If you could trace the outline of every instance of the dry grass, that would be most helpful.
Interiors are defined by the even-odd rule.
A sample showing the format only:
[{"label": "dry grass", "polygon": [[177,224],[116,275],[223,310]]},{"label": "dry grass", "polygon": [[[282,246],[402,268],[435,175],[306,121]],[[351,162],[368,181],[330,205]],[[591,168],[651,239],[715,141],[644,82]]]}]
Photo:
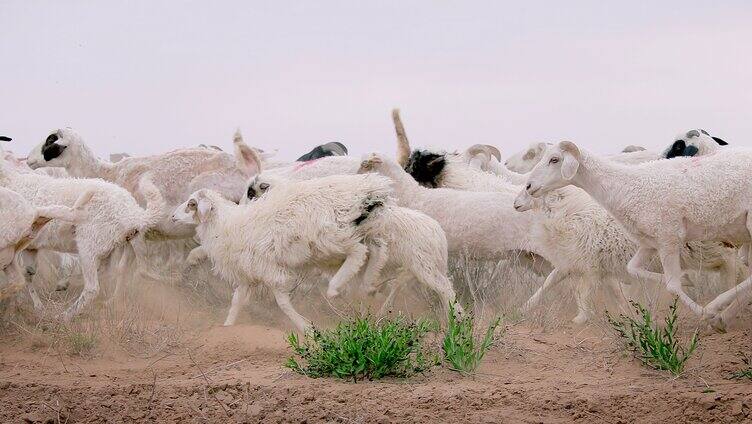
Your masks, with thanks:
[{"label": "dry grass", "polygon": [[[186,342],[197,328],[220,324],[230,302],[232,290],[230,286],[213,275],[208,264],[202,264],[186,272],[180,267],[160,269],[168,277],[163,282],[142,281],[131,283],[114,303],[107,303],[111,289],[103,272],[103,290],[97,301],[72,323],[61,323],[55,317],[79,295],[81,281],[73,281],[70,289],[63,292],[54,291],[52,282],[37,289],[47,309],[44,317],[36,316],[26,295],[0,305],[3,331],[19,332],[29,337],[32,348],[53,348],[71,355],[90,356],[114,346],[129,354],[146,357],[170,350]],[[542,283],[545,276],[533,273],[527,258],[510,255],[507,259],[495,262],[478,260],[467,254],[450,259],[450,275],[461,303],[470,306],[480,323],[486,323],[496,316],[502,315],[508,325],[523,324],[544,331],[553,331],[565,324],[575,315],[573,282],[565,282],[551,292],[538,307],[522,316],[518,309]],[[346,316],[378,311],[384,300],[388,286],[373,298],[362,297],[355,281],[343,298],[328,302],[324,295],[325,280],[311,277],[301,281],[292,298],[302,314],[311,318],[322,328],[330,327]],[[446,317],[435,294],[425,287],[416,284],[400,289],[390,310],[414,317],[442,320]],[[254,288],[253,301],[241,319],[265,325],[281,325],[290,328],[286,318],[278,309],[268,290],[264,286]],[[642,283],[635,287],[627,287],[630,298],[639,302],[658,317],[671,300],[659,284]],[[630,312],[625,299],[609,300],[612,296],[599,288],[593,298],[594,318],[589,325],[603,329],[604,335],[611,333],[604,313],[606,309],[615,314]],[[723,290],[715,273],[705,273],[693,278],[698,283],[687,290],[703,302]]]}]

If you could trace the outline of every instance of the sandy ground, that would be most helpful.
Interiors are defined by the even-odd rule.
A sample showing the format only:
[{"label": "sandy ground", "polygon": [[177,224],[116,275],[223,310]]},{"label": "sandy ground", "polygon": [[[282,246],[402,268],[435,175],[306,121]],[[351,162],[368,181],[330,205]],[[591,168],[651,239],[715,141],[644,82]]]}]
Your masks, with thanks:
[{"label": "sandy ground", "polygon": [[58,353],[23,337],[4,339],[0,351],[0,422],[306,422],[509,422],[542,423],[568,422],[607,423],[654,422],[752,422],[752,381],[730,380],[729,375],[742,367],[739,352],[752,352],[752,332],[745,330],[703,336],[698,353],[680,379],[648,369],[621,353],[602,329],[566,326],[546,333],[520,325],[509,326],[476,375],[466,376],[440,368],[423,375],[404,380],[353,383],[327,379],[313,380],[290,372],[280,366],[289,354],[280,329],[242,323],[233,328],[207,327],[188,342],[145,359],[113,349],[89,358]]}]

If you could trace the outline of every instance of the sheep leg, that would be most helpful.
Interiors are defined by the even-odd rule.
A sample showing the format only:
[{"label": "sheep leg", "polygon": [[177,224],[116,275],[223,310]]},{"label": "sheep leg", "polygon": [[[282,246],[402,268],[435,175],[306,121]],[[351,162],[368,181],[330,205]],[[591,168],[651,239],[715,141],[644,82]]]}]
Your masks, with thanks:
[{"label": "sheep leg", "polygon": [[365,245],[358,243],[352,248],[343,264],[331,279],[328,286],[327,295],[328,298],[333,298],[339,295],[339,292],[342,286],[352,279],[359,271],[365,261],[368,250]]},{"label": "sheep leg", "polygon": [[662,274],[650,271],[646,267],[646,265],[656,251],[656,249],[644,246],[640,246],[632,259],[627,263],[627,272],[634,277],[657,282],[661,282],[663,276]]},{"label": "sheep leg", "polygon": [[239,312],[241,311],[242,307],[248,304],[250,300],[250,294],[249,285],[241,283],[234,290],[229,311],[223,326],[233,326],[237,319]]},{"label": "sheep leg", "polygon": [[557,285],[569,275],[569,270],[562,270],[558,268],[554,268],[546,278],[543,284],[525,303],[521,308],[521,312],[526,312],[540,303],[543,295],[550,289]]},{"label": "sheep leg", "polygon": [[208,258],[208,254],[205,249],[201,246],[197,246],[196,248],[192,249],[186,259],[186,267],[192,267],[198,265],[202,261],[206,260]]},{"label": "sheep leg", "polygon": [[[749,275],[744,281],[728,290],[718,296],[706,306],[706,313],[713,316],[711,324],[716,330],[725,331],[726,324],[736,316],[738,309],[744,306],[752,295],[752,275]],[[752,250],[747,250],[747,262],[752,263]]]},{"label": "sheep leg", "polygon": [[277,304],[284,314],[294,323],[298,330],[304,333],[311,328],[311,323],[304,317],[295,310],[291,303],[289,292],[282,291],[274,287],[272,290]]},{"label": "sheep leg", "polygon": [[659,252],[661,262],[664,272],[665,286],[669,292],[679,297],[679,299],[697,315],[704,316],[704,309],[687,295],[684,291],[682,285],[682,278],[684,273],[681,267],[680,256],[680,248],[672,246],[662,248]]},{"label": "sheep leg", "polygon": [[18,262],[18,258],[17,256],[12,259],[10,264],[5,268],[6,275],[8,278],[7,284],[0,289],[0,300],[3,300],[14,295],[26,285],[24,274]]},{"label": "sheep leg", "polygon": [[368,246],[368,258],[363,277],[363,284],[365,291],[368,295],[372,295],[376,293],[377,289],[380,284],[377,284],[381,276],[381,272],[387,261],[388,257],[388,247],[383,244],[372,244]]},{"label": "sheep leg", "polygon": [[409,273],[405,271],[401,271],[398,275],[395,280],[390,287],[390,291],[387,296],[378,313],[379,317],[385,315],[392,305],[397,292],[403,285],[412,280],[413,276]]},{"label": "sheep leg", "polygon": [[579,278],[576,285],[576,291],[575,298],[578,310],[578,314],[573,318],[572,322],[576,324],[584,324],[591,318],[592,314],[591,306],[593,286],[595,281],[594,276],[588,275],[584,275]]},{"label": "sheep leg", "polygon": [[100,288],[98,277],[98,267],[100,260],[99,258],[93,258],[86,255],[81,255],[79,260],[84,280],[84,286],[83,290],[76,301],[63,313],[62,318],[65,321],[69,321],[74,317],[97,296]]},{"label": "sheep leg", "polygon": [[127,277],[129,264],[135,256],[135,253],[131,256],[132,251],[127,244],[122,247],[120,256],[113,273],[116,282],[115,284],[115,288],[111,296],[106,303],[111,306],[120,295],[124,281]]},{"label": "sheep leg", "polygon": [[[716,314],[712,319],[710,323],[717,331],[725,331],[727,325],[731,323],[738,314],[740,309],[744,308],[752,298],[752,276],[737,286],[719,295],[718,298],[723,298],[721,304],[728,305],[721,312]],[[707,308],[710,308],[710,303]]]},{"label": "sheep leg", "polygon": [[[447,277],[438,271],[430,272],[429,270],[425,270],[425,272],[416,273],[416,277],[419,282],[430,288],[438,294],[442,301],[445,311],[449,311],[450,305],[454,303],[456,299],[456,295],[451,282]],[[459,303],[455,303],[455,310],[459,316],[463,315],[464,311],[462,307]]]}]

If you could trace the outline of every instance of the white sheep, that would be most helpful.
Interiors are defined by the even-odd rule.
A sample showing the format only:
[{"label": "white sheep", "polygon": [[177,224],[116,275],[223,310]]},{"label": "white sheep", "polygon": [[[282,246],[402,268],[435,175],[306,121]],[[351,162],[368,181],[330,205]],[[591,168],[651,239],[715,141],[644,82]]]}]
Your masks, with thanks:
[{"label": "white sheep", "polygon": [[5,299],[24,287],[25,279],[19,261],[20,254],[37,236],[44,226],[52,220],[57,219],[73,224],[78,224],[82,221],[83,217],[79,210],[93,197],[93,192],[86,192],[78,198],[72,208],[61,206],[55,206],[35,207],[16,192],[0,187],[0,270],[5,271],[8,278],[8,285],[0,289],[0,300]]},{"label": "white sheep", "polygon": [[728,145],[725,141],[719,138],[710,136],[705,130],[699,129],[693,129],[679,134],[674,142],[664,150],[661,157],[670,158],[681,156],[704,156],[713,153],[722,147]]},{"label": "white sheep", "polygon": [[[420,212],[390,204],[386,204],[378,208],[362,225],[362,230],[369,254],[363,277],[363,283],[367,293],[374,293],[376,289],[384,280],[381,273],[397,275],[397,281],[393,284],[389,300],[399,287],[413,280],[420,282],[437,293],[446,308],[456,298],[451,283],[447,277],[447,246],[446,235],[437,221]],[[246,203],[258,198],[273,189],[296,183],[264,172],[253,178],[249,183]],[[329,179],[325,190],[339,197],[353,197],[352,192],[356,186],[350,183],[351,177],[343,176]]]},{"label": "white sheep", "polygon": [[231,325],[240,307],[246,302],[248,285],[265,284],[271,289],[280,308],[300,330],[305,330],[310,323],[294,310],[290,302],[290,293],[302,276],[322,271],[333,275],[327,295],[336,295],[338,288],[358,272],[366,258],[366,247],[362,244],[363,232],[361,224],[367,219],[372,209],[387,203],[391,192],[388,180],[377,176],[348,176],[349,188],[357,195],[344,197],[326,189],[332,183],[324,178],[282,187],[247,205],[236,205],[211,190],[199,190],[175,210],[173,219],[189,224],[194,224],[203,250],[211,260],[217,273],[236,287],[226,325]]},{"label": "white sheep", "polygon": [[27,163],[33,169],[45,167],[64,167],[72,177],[83,178],[100,178],[125,188],[143,204],[144,196],[138,190],[140,181],[146,175],[159,190],[168,207],[163,218],[155,229],[150,232],[150,238],[188,238],[193,236],[192,228],[177,225],[169,219],[168,212],[181,203],[192,193],[202,188],[209,188],[222,193],[226,197],[235,201],[240,201],[246,181],[252,174],[247,173],[246,159],[251,149],[243,143],[240,133],[236,133],[234,140],[235,156],[215,149],[195,148],[181,149],[158,155],[142,157],[126,157],[115,163],[102,160],[94,154],[77,132],[69,128],[64,128],[52,133],[30,152]]},{"label": "white sheep", "polygon": [[[547,151],[531,173],[526,189],[531,196],[539,197],[552,190],[569,185],[580,186],[620,222],[629,236],[638,244],[638,250],[628,264],[628,271],[634,276],[663,282],[670,293],[677,295],[695,314],[712,319],[715,328],[723,328],[752,294],[750,278],[717,297],[704,308],[689,297],[682,288],[681,250],[686,242],[694,240],[718,241],[738,246],[750,243],[752,226],[752,187],[748,183],[752,178],[752,151],[739,149],[723,149],[710,156],[653,161],[634,166],[626,166],[593,154],[565,140]],[[656,252],[659,257],[664,273],[660,274],[647,269],[646,264]]]},{"label": "white sheep", "polygon": [[360,167],[359,173],[375,172],[388,177],[394,181],[393,187],[399,205],[420,211],[436,220],[446,233],[450,254],[469,253],[479,258],[496,260],[506,257],[510,251],[529,251],[536,253],[534,247],[530,245],[528,235],[533,214],[519,214],[514,209],[513,204],[516,193],[511,190],[495,192],[474,192],[444,188],[427,188],[420,185],[395,162],[379,154],[374,154],[366,156]]},{"label": "white sheep", "polygon": [[92,198],[85,208],[86,219],[74,227],[70,225],[57,222],[49,223],[45,229],[30,245],[30,249],[47,249],[62,252],[78,253],[85,284],[83,291],[75,302],[62,316],[67,320],[74,316],[95,297],[99,289],[98,268],[102,260],[109,258],[113,261],[119,259],[116,272],[120,273],[116,290],[127,273],[126,269],[134,258],[140,259],[137,250],[141,251],[142,234],[155,226],[164,214],[164,201],[158,189],[146,177],[141,181],[140,190],[147,199],[146,209],[141,208],[130,193],[118,186],[98,179],[59,179],[34,173],[22,173],[2,162],[0,166],[0,185],[18,193],[37,208],[55,205],[72,206],[85,192],[93,192]]},{"label": "white sheep", "polygon": [[[604,282],[616,293],[621,292],[621,283],[630,284],[638,282],[627,272],[627,263],[638,248],[614,218],[584,191],[575,187],[566,187],[549,192],[543,201],[532,198],[523,190],[515,201],[515,208],[520,211],[532,209],[537,212],[538,217],[532,226],[531,238],[539,247],[542,256],[555,267],[540,289],[524,305],[523,312],[539,303],[544,293],[566,278],[576,279],[578,315],[572,320],[576,323],[585,323],[592,315],[590,298],[599,283]],[[735,285],[740,274],[745,272],[736,257],[736,249],[713,242],[692,242],[681,250],[683,267],[704,271],[717,271],[728,288]]]}]

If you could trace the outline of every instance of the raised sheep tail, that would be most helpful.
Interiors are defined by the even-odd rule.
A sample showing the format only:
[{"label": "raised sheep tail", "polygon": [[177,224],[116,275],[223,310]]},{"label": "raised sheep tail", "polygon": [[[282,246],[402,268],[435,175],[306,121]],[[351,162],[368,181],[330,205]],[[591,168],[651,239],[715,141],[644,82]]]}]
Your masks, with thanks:
[{"label": "raised sheep tail", "polygon": [[396,160],[399,165],[404,168],[408,161],[411,151],[409,143],[400,115],[400,110],[396,108],[392,110],[392,117],[394,124],[397,137],[397,153]]}]

